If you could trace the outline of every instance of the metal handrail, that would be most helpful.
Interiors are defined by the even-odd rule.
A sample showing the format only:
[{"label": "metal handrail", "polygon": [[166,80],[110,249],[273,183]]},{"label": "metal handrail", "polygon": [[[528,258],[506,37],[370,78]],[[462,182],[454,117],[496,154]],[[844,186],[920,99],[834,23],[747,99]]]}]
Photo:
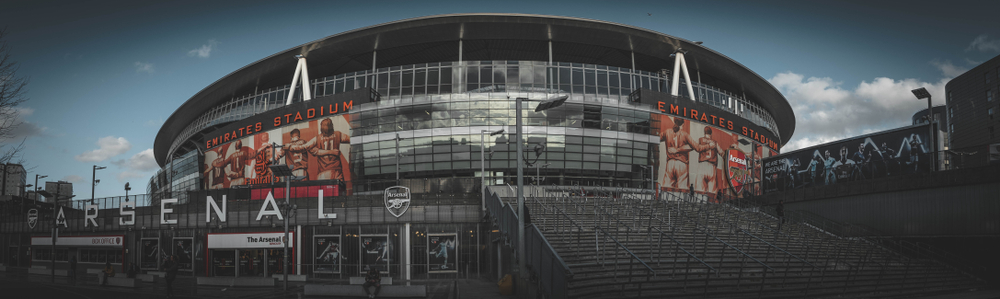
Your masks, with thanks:
[{"label": "metal handrail", "polygon": [[736,251],[739,252],[748,258],[760,264],[768,269],[773,273],[774,269],[739,249],[718,238],[710,233],[705,229],[700,227],[696,229],[701,229],[704,233],[708,235],[727,246]]},{"label": "metal handrail", "polygon": [[653,226],[649,226],[651,232],[654,229],[662,235],[666,236],[672,241],[676,243],[679,249],[680,249],[688,255],[704,265],[710,269],[718,275],[719,271],[702,260],[692,253],[683,248],[683,244],[672,237],[672,234],[666,233],[659,229]]},{"label": "metal handrail", "polygon": [[809,262],[791,253],[787,252],[787,251],[768,242],[752,234],[741,228],[742,229],[738,229],[745,234],[754,238],[770,246],[783,252],[788,255],[797,259],[809,265],[814,268],[816,267],[816,266]]},{"label": "metal handrail", "polygon": [[638,261],[642,265],[646,268],[648,272],[652,273],[653,276],[656,276],[656,271],[630,250],[626,246],[622,244],[613,236],[605,230],[599,226],[595,226],[595,232],[599,232],[604,233],[604,235],[612,240],[616,245],[620,247],[627,252],[630,256]]}]

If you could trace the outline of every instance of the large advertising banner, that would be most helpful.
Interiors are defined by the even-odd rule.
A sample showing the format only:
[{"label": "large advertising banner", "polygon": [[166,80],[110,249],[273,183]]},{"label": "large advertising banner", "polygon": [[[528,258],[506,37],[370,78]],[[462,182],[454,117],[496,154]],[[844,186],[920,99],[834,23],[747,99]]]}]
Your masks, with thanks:
[{"label": "large advertising banner", "polygon": [[[279,164],[291,166],[296,176],[303,176],[308,180],[340,180],[339,190],[345,190],[349,196],[352,192],[351,177],[349,161],[350,151],[350,139],[352,132],[347,114],[342,114],[317,118],[307,121],[290,124],[268,131],[234,140],[205,151],[203,170],[207,189],[219,189],[245,185],[263,184],[273,182],[268,167],[273,158]],[[277,144],[282,148],[274,148]]]},{"label": "large advertising banner", "polygon": [[428,234],[428,266],[428,273],[438,273],[457,272],[456,266],[458,257],[456,253],[457,243],[457,234]]},{"label": "large advertising banner", "polygon": [[157,269],[158,265],[160,252],[159,247],[159,239],[142,239],[140,243],[141,243],[140,260],[140,268],[145,269]]},{"label": "large advertising banner", "polygon": [[189,237],[184,238],[173,238],[173,253],[177,258],[178,268],[182,270],[193,270],[193,239]]},{"label": "large advertising banner", "polygon": [[[757,152],[751,155],[751,142],[745,138],[746,146],[740,142],[740,135],[715,126],[693,121],[680,117],[658,114],[653,114],[654,126],[658,131],[660,143],[656,157],[658,169],[657,182],[660,190],[672,192],[688,192],[693,191],[700,194],[709,194],[711,199],[718,195],[729,196],[743,195],[743,185],[751,185],[760,180],[750,176],[740,177],[734,186],[730,176],[731,152],[744,152],[744,169],[760,169],[759,164],[752,161],[760,160],[763,147],[757,146]],[[744,170],[739,175],[746,175],[748,171]]]},{"label": "large advertising banner", "polygon": [[833,185],[838,183],[929,171],[930,165],[928,159],[934,148],[927,141],[927,126],[914,126],[812,147],[784,154],[765,160],[764,175],[764,190],[770,192],[815,186]]},{"label": "large advertising banner", "polygon": [[340,249],[340,240],[339,236],[318,236],[314,237],[314,252],[318,253],[315,259],[315,273],[341,273],[341,261],[346,258],[342,256]]},{"label": "large advertising banner", "polygon": [[391,249],[387,235],[362,235],[361,237],[362,241],[360,245],[361,246],[362,260],[362,271],[366,272],[373,266],[383,272],[387,271],[387,263],[391,262],[389,253]]}]

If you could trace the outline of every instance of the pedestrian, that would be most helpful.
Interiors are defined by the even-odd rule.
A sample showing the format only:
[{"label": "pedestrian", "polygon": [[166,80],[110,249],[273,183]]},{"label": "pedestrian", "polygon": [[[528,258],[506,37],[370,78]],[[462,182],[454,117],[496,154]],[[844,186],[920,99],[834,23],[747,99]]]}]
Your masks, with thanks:
[{"label": "pedestrian", "polygon": [[524,206],[524,225],[526,226],[530,225],[531,221],[531,215],[529,206],[526,203]]},{"label": "pedestrian", "polygon": [[172,284],[176,277],[178,269],[178,265],[176,261],[176,256],[171,255],[167,261],[162,265],[166,273],[165,277],[166,279],[166,293],[168,298],[173,298]]},{"label": "pedestrian", "polygon": [[695,195],[693,187],[693,184],[692,184],[690,185],[689,186],[689,195],[692,202],[694,202],[694,197]]},{"label": "pedestrian", "polygon": [[716,196],[716,200],[718,203],[722,203],[723,200],[722,199],[723,196],[722,189],[719,189],[717,192]]},{"label": "pedestrian", "polygon": [[111,266],[110,262],[106,262],[105,268],[104,268],[102,272],[103,274],[103,278],[101,284],[102,286],[106,286],[109,277],[113,277],[115,274],[114,268]]},{"label": "pedestrian", "polygon": [[[363,288],[369,299],[370,298],[374,298],[379,294],[380,288],[381,277],[379,272],[375,265],[371,265],[365,279],[365,283],[363,284]],[[376,287],[374,293],[370,292],[368,288],[372,286]]]},{"label": "pedestrian", "polygon": [[776,207],[776,213],[780,221],[779,226],[785,222],[784,211],[783,199],[780,199]]},{"label": "pedestrian", "polygon": [[70,257],[69,261],[70,271],[70,277],[75,280],[76,276],[77,268],[77,262],[75,255]]},{"label": "pedestrian", "polygon": [[127,268],[127,277],[130,278],[135,278],[137,274],[138,270],[133,262],[130,262],[128,267]]}]

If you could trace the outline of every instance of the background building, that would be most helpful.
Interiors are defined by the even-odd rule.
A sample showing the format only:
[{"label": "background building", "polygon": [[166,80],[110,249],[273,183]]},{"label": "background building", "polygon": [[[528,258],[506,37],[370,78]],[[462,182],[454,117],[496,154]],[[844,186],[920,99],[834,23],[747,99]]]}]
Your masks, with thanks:
[{"label": "background building", "polygon": [[24,196],[24,192],[26,184],[26,172],[23,166],[19,164],[8,163],[6,164],[0,164],[0,177],[2,177],[0,188],[0,198],[6,198],[2,196]]},{"label": "background building", "polygon": [[1000,78],[998,74],[1000,70],[1000,55],[977,66],[953,79],[945,85],[949,124],[948,131],[950,136],[949,153],[951,162],[959,167],[972,167],[981,166],[1000,161],[1000,151],[997,147],[1000,141],[1000,102],[997,98],[1000,94]]}]

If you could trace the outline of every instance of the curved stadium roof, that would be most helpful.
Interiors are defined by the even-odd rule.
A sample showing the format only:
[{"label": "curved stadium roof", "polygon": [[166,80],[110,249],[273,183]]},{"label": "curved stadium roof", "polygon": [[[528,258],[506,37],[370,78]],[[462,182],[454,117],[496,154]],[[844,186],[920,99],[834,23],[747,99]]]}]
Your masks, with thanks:
[{"label": "curved stadium roof", "polygon": [[295,67],[295,55],[304,55],[309,58],[310,74],[313,78],[371,69],[373,52],[377,52],[376,68],[412,64],[459,60],[458,42],[463,41],[462,61],[493,60],[521,60],[548,61],[548,42],[552,41],[552,58],[554,62],[572,62],[632,68],[633,55],[636,69],[648,71],[673,68],[673,60],[668,56],[680,48],[685,49],[689,68],[700,71],[700,82],[736,93],[743,93],[747,99],[757,103],[775,118],[783,146],[794,132],[795,120],[791,107],[780,93],[762,77],[730,58],[690,41],[646,29],[609,22],[569,17],[517,14],[476,13],[427,16],[391,22],[339,33],[280,52],[240,68],[211,84],[187,100],[165,122],[154,141],[154,155],[159,165],[165,165],[170,145],[182,130],[206,111],[236,96],[251,94],[257,89],[265,89],[289,84]]}]

